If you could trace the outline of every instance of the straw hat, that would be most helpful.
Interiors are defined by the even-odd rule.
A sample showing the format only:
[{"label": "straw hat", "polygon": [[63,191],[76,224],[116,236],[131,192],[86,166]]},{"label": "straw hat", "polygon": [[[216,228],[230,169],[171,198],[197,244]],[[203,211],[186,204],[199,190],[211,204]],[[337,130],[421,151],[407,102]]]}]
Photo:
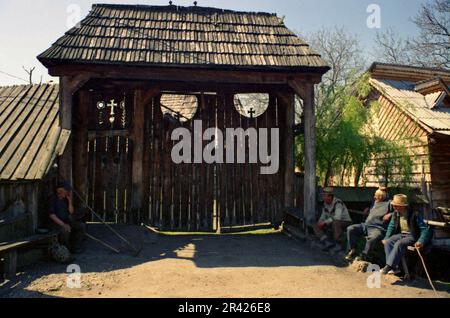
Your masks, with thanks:
[{"label": "straw hat", "polygon": [[395,194],[391,203],[394,206],[408,206],[407,196],[403,194]]}]

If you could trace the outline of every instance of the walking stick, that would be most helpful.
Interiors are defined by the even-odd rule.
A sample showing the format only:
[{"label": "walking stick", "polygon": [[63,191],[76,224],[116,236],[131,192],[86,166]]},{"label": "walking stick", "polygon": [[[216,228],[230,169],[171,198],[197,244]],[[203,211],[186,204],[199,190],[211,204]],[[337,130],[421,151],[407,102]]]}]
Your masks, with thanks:
[{"label": "walking stick", "polygon": [[[119,233],[107,223],[98,215],[81,196],[72,185],[72,189],[75,194],[80,200],[89,210],[97,219],[109,229],[119,238],[129,246],[135,252],[134,256],[138,255],[142,249],[142,247],[138,249],[133,246],[128,240]],[[58,174],[60,178],[64,179],[64,177],[58,172]]]},{"label": "walking stick", "polygon": [[88,233],[85,233],[86,236],[95,241],[106,247],[111,250],[117,253],[120,253],[120,251],[103,241],[93,236]]},{"label": "walking stick", "polygon": [[91,212],[98,220],[108,228],[118,237],[123,241],[130,247],[135,251],[135,256],[137,256],[140,252],[142,248],[138,249],[136,248],[125,238],[113,228],[100,217],[87,203],[73,187],[72,188],[72,189],[75,194],[81,201]]},{"label": "walking stick", "polygon": [[426,265],[422,256],[419,248],[415,247],[415,249],[417,252],[422,263],[423,267],[425,271],[429,282],[436,295],[437,295],[437,292],[433,284],[427,269]]}]

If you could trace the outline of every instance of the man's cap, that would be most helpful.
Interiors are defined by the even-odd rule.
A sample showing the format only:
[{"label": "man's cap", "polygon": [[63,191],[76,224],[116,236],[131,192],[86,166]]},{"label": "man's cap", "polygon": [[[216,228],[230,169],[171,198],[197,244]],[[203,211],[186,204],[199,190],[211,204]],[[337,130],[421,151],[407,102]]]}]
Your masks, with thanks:
[{"label": "man's cap", "polygon": [[63,188],[68,191],[72,191],[70,190],[72,189],[70,185],[67,181],[62,181],[58,182],[56,187],[57,189],[59,188]]},{"label": "man's cap", "polygon": [[324,187],[322,190],[322,194],[333,194],[334,192],[334,191],[333,187]]}]

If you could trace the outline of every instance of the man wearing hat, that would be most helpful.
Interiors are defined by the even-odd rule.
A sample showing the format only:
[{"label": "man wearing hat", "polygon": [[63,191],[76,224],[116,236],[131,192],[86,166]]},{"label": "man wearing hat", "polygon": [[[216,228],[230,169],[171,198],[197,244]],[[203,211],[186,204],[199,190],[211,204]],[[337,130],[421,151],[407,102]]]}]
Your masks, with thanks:
[{"label": "man wearing hat", "polygon": [[382,274],[397,274],[399,271],[398,266],[408,246],[413,245],[417,248],[421,248],[429,241],[431,234],[420,213],[412,210],[409,206],[407,200],[407,196],[402,194],[396,194],[391,203],[394,209],[394,212],[391,218],[384,240],[382,241],[385,248],[386,260],[386,265],[382,270]]},{"label": "man wearing hat", "polygon": [[[322,192],[323,200],[323,206],[322,213],[317,223],[313,228],[316,236],[319,238],[321,243],[325,244],[325,250],[333,247],[352,222],[346,206],[343,201],[334,196],[334,192],[332,187],[325,187]],[[333,241],[329,241],[327,234],[328,230],[332,232]]]},{"label": "man wearing hat", "polygon": [[374,246],[384,238],[389,222],[392,208],[389,201],[385,201],[387,195],[386,190],[378,189],[374,195],[374,202],[372,206],[369,210],[368,217],[364,223],[354,224],[348,227],[347,229],[348,255],[344,258],[349,261],[350,261],[357,256],[356,247],[358,238],[367,237],[366,243],[364,249],[359,257],[361,260],[368,261],[369,254],[372,250]]},{"label": "man wearing hat", "polygon": [[67,247],[71,252],[79,252],[81,249],[81,244],[84,238],[85,230],[85,225],[76,214],[74,210],[71,187],[65,180],[57,184],[54,194],[50,197],[49,204],[49,217],[51,221],[50,227],[58,231],[58,238],[61,244]]}]

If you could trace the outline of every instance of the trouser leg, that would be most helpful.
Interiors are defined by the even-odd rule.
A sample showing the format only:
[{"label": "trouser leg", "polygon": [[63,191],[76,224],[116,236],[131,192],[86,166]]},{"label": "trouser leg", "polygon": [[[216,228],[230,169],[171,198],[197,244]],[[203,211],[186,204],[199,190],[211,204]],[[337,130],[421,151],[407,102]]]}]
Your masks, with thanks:
[{"label": "trouser leg", "polygon": [[80,221],[72,221],[71,224],[71,235],[70,240],[71,238],[71,244],[73,248],[77,248],[80,247],[85,237],[86,231],[86,224]]},{"label": "trouser leg", "polygon": [[[404,254],[408,246],[414,244],[415,242],[414,238],[409,234],[407,235],[399,234],[394,236],[389,239],[386,245],[389,246],[389,249],[385,249],[386,253],[386,264],[392,267],[397,267],[401,260],[401,258]],[[393,238],[395,240],[390,240]]]},{"label": "trouser leg", "polygon": [[65,229],[61,226],[58,225],[54,223],[53,222],[50,226],[53,230],[57,231],[57,235],[59,244],[69,247],[70,243],[70,232],[65,231]]},{"label": "trouser leg", "polygon": [[313,229],[316,236],[317,237],[320,239],[322,239],[327,236],[326,235],[325,231],[316,224],[316,225],[313,226]]},{"label": "trouser leg", "polygon": [[346,231],[347,227],[352,223],[345,221],[341,221],[335,220],[337,221],[333,221],[332,226],[333,238],[336,242],[337,241],[341,238],[342,234]]},{"label": "trouser leg", "polygon": [[364,228],[365,228],[363,224],[353,224],[355,225],[350,225],[347,229],[347,234],[348,250],[351,250],[356,248],[357,240],[364,235]]},{"label": "trouser leg", "polygon": [[383,231],[379,229],[375,228],[368,228],[367,233],[368,234],[366,243],[364,249],[362,253],[366,255],[370,255],[369,254],[373,249],[373,247],[383,239],[384,235]]}]

